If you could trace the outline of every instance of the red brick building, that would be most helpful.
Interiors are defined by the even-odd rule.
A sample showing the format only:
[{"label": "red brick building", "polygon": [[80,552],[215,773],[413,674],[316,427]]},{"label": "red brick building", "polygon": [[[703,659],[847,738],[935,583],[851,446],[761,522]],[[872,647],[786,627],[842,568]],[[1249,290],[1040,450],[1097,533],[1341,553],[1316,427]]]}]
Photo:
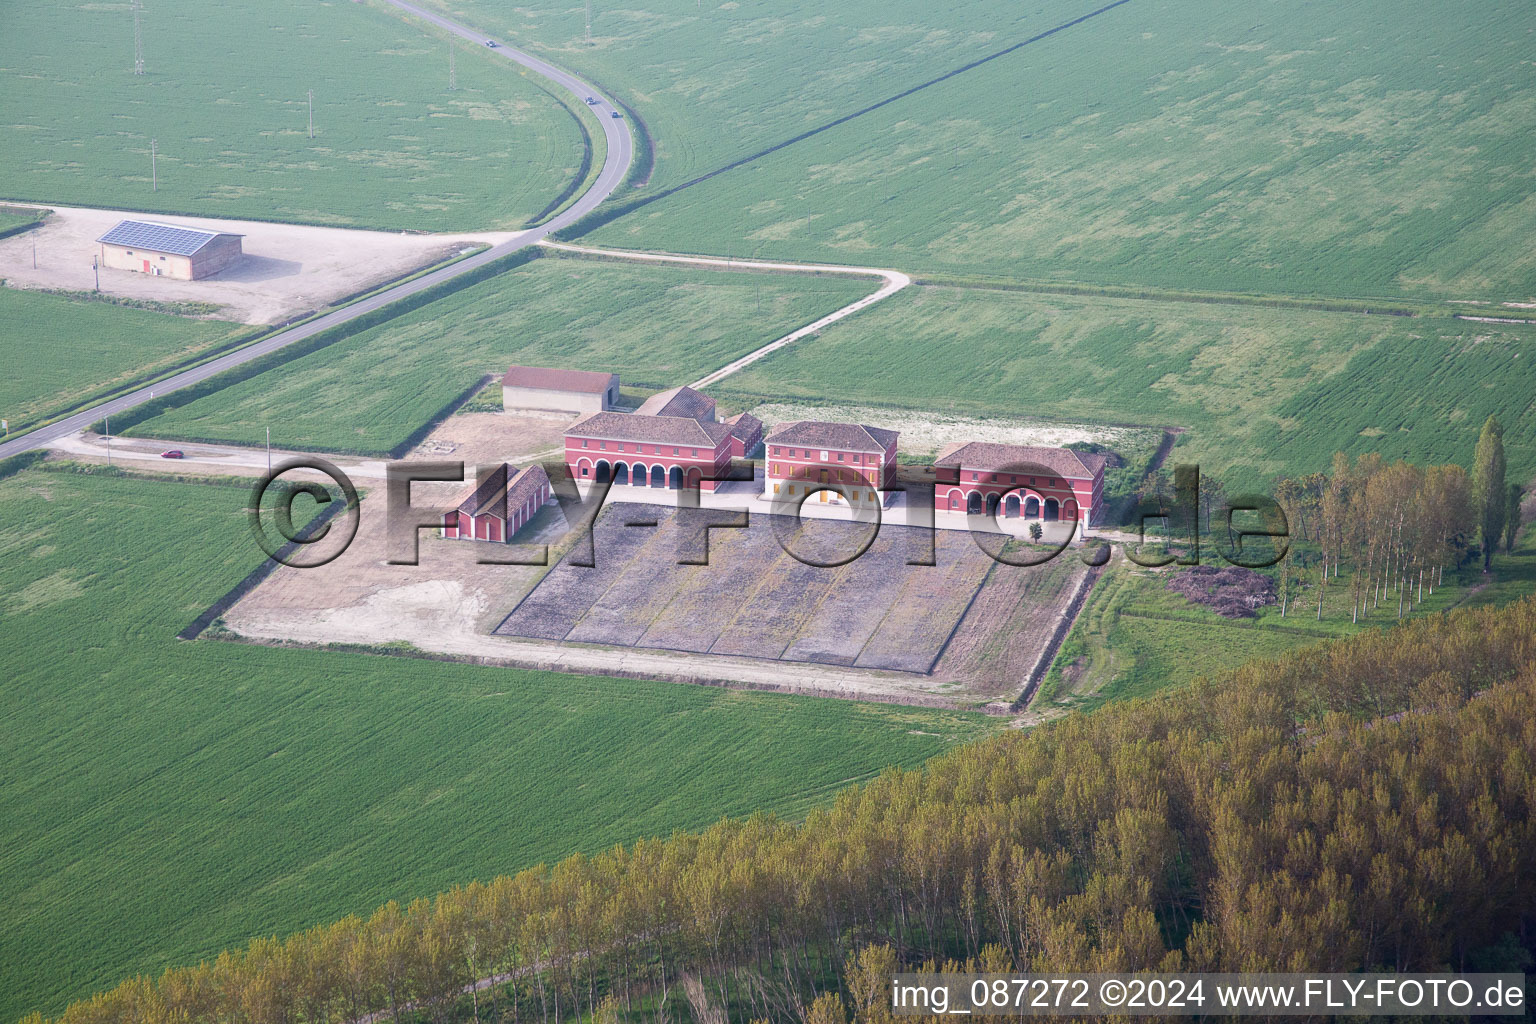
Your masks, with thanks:
[{"label": "red brick building", "polygon": [[471,539],[505,543],[510,541],[523,526],[527,524],[550,497],[550,480],[542,467],[534,465],[512,473],[512,467],[503,463],[481,484],[477,484],[456,508],[444,515],[443,536],[450,539]]},{"label": "red brick building", "polygon": [[841,503],[841,493],[818,488],[841,486],[854,502],[882,503],[884,491],[894,484],[896,477],[896,453],[898,432],[870,426],[816,421],[800,421],[779,426],[765,438],[765,497],[799,498],[812,493],[820,503]]},{"label": "red brick building", "polygon": [[618,485],[678,489],[687,486],[713,492],[715,480],[725,480],[731,456],[731,428],[724,424],[687,417],[628,414],[610,411],[592,414],[569,427],[565,436],[565,460],[572,477],[578,484],[611,481]]},{"label": "red brick building", "polygon": [[1104,457],[1060,448],[1009,445],[979,442],[962,442],[943,449],[935,463],[935,509],[941,511],[1030,519],[1076,521],[1084,528],[1097,525],[1102,517]]}]

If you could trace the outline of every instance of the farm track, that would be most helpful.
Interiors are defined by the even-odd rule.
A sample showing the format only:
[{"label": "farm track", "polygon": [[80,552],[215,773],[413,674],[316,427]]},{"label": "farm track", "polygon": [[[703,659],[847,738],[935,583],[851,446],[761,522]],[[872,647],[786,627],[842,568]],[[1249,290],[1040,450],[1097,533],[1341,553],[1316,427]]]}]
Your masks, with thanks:
[{"label": "farm track", "polygon": [[793,263],[663,254],[604,249],[546,241],[541,245],[554,250],[596,257],[645,262],[679,264],[726,270],[846,275],[878,277],[885,282],[879,289],[743,356],[721,368],[690,383],[690,387],[698,389],[717,383],[772,353],[885,299],[910,285],[913,278],[897,270],[833,265]]},{"label": "farm track", "polygon": [[[375,312],[398,301],[452,281],[540,241],[552,233],[570,225],[594,210],[618,188],[628,171],[633,155],[633,140],[625,119],[600,116],[607,146],[603,168],[589,189],[555,218],[477,254],[405,282],[313,320],[280,331],[250,345],[155,383],[91,406],[0,445],[0,459],[48,446],[99,421],[150,402],[156,393],[162,396],[200,383],[224,371],[233,369]],[[501,46],[492,51],[538,75],[585,103],[586,97],[603,95],[586,81],[536,57],[510,47]],[[385,0],[393,7],[480,46],[486,35],[403,0]]]}]

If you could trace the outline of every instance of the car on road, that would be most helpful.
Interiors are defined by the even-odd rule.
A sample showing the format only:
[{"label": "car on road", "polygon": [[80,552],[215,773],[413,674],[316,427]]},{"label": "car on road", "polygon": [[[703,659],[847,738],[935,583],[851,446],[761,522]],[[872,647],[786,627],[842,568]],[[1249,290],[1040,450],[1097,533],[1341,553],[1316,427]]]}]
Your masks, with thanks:
[{"label": "car on road", "polygon": [[617,119],[622,118],[622,114],[619,110],[615,110],[611,112],[611,117]]},{"label": "car on road", "polygon": [[183,451],[174,449],[162,452],[160,457],[167,459],[182,459],[185,457]]},{"label": "car on road", "polygon": [[598,105],[600,101],[596,98],[591,96],[587,96],[585,102],[589,105]]},{"label": "car on road", "polygon": [[485,45],[490,48],[498,48],[498,43],[494,40],[488,38],[485,42]]}]

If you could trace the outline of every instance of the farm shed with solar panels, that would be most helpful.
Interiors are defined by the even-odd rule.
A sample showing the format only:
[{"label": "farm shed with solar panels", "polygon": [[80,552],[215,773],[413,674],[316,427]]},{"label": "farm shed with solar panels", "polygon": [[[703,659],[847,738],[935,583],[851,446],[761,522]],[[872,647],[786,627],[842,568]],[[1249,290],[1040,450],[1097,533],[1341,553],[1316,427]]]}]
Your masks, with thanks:
[{"label": "farm shed with solar panels", "polygon": [[242,257],[242,235],[146,221],[124,220],[98,239],[101,249],[100,262],[103,267],[187,280],[196,280],[216,274]]}]

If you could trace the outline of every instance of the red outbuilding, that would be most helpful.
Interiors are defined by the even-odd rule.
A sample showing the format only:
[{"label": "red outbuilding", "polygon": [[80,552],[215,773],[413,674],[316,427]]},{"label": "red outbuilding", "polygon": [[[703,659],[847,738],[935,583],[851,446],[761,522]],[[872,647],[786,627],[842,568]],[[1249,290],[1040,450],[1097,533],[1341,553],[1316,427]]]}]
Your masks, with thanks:
[{"label": "red outbuilding", "polygon": [[502,463],[469,493],[455,510],[448,512],[444,517],[443,536],[450,539],[471,539],[505,543],[510,541],[523,526],[527,524],[550,497],[550,481],[544,469],[536,464],[514,472],[512,466]]}]

